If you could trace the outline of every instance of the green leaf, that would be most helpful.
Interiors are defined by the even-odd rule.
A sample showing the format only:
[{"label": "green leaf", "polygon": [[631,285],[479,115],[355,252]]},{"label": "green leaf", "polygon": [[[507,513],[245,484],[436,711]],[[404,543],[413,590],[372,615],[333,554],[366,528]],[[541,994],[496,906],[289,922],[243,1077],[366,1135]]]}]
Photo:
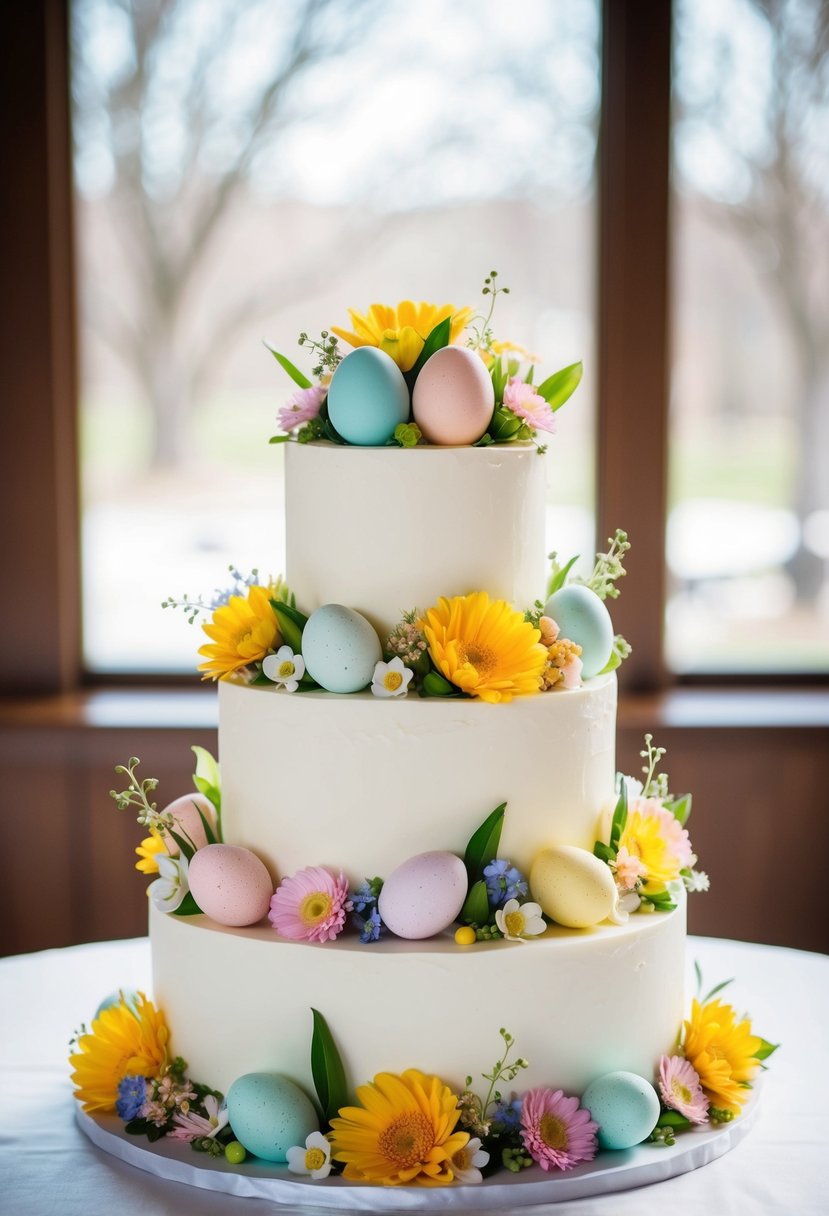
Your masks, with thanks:
[{"label": "green leaf", "polygon": [[302,638],[302,633],[308,618],[296,609],[278,600],[270,600],[275,615],[283,641],[295,654],[301,652]]},{"label": "green leaf", "polygon": [[172,915],[181,916],[187,916],[201,914],[202,910],[196,901],[191,892],[188,891],[179,907],[172,912]]},{"label": "green leaf", "polygon": [[489,434],[490,433],[485,433],[481,438],[472,445],[474,447],[486,447],[491,445],[495,442]]},{"label": "green leaf", "polygon": [[168,827],[167,831],[178,847],[181,853],[189,862],[192,858],[196,850],[190,842],[184,836]]},{"label": "green leaf", "polygon": [[431,356],[438,350],[449,345],[451,330],[451,317],[447,317],[437,324],[432,330],[428,336],[417,360],[410,371],[405,374],[407,381],[413,384],[422,368]]},{"label": "green leaf", "polygon": [[474,883],[483,876],[483,868],[497,857],[507,802],[503,802],[493,810],[471,837],[465,850],[464,861],[470,881]]},{"label": "green leaf", "polygon": [[766,1040],[761,1038],[761,1047],[754,1054],[754,1058],[762,1061],[768,1058],[779,1048],[780,1044],[773,1044]]},{"label": "green leaf", "polygon": [[[193,779],[196,789],[206,797],[213,805],[216,810],[218,827],[220,836],[221,814],[221,792],[220,771],[218,762],[208,750],[194,744],[191,748],[196,758],[196,766]],[[210,833],[206,832],[209,843],[215,843],[210,838]]]},{"label": "green leaf", "polygon": [[488,432],[496,443],[502,443],[509,442],[517,436],[523,425],[522,420],[513,413],[508,407],[501,405],[496,407],[488,428]]},{"label": "green leaf", "polygon": [[485,881],[481,879],[473,883],[469,890],[468,894],[461,911],[459,918],[464,924],[473,924],[482,925],[487,923],[490,918],[490,911],[486,885]]},{"label": "green leaf", "polygon": [[656,1124],[657,1127],[670,1127],[679,1130],[685,1130],[691,1127],[691,1121],[677,1111],[671,1110],[667,1110],[662,1112]]},{"label": "green leaf", "polygon": [[252,676],[249,682],[249,687],[272,687],[274,683],[266,677],[260,667],[254,676]]},{"label": "green leaf", "polygon": [[628,813],[627,792],[626,782],[619,776],[619,795],[614,812],[612,821],[609,845],[614,857],[617,855],[620,839],[625,827]]},{"label": "green leaf", "polygon": [[690,815],[692,807],[692,796],[690,793],[677,798],[665,800],[664,804],[674,815],[681,826],[685,825]]},{"label": "green leaf", "polygon": [[525,377],[525,383],[532,385],[533,383],[535,371],[535,366],[531,364]]},{"label": "green leaf", "polygon": [[569,398],[578,386],[582,378],[583,372],[583,363],[579,361],[553,374],[539,385],[537,391],[547,402],[553,411],[558,410]]},{"label": "green leaf", "polygon": [[501,358],[496,356],[493,361],[490,367],[490,375],[493,385],[495,401],[497,406],[503,402],[503,397],[508,377]]},{"label": "green leaf", "polygon": [[616,854],[606,843],[597,840],[594,844],[593,854],[602,861],[608,864],[616,859]]},{"label": "green leaf", "polygon": [[272,437],[268,440],[269,444],[280,444],[289,442],[292,438],[292,434],[280,434]]},{"label": "green leaf", "polygon": [[696,987],[697,997],[700,994],[703,982],[703,977],[701,967],[698,960],[694,960],[694,968],[696,980]]},{"label": "green leaf", "polygon": [[579,558],[578,553],[570,558],[568,562],[554,573],[550,577],[547,588],[547,597],[549,597],[564,586],[570,571]]},{"label": "green leaf", "polygon": [[301,388],[305,389],[313,387],[311,380],[307,377],[286,357],[278,352],[267,343],[264,343],[267,348],[293,381]]},{"label": "green leaf", "polygon": [[459,694],[458,688],[447,680],[439,673],[435,671],[429,671],[422,681],[421,690],[422,694],[428,696],[455,696]]},{"label": "green leaf", "polygon": [[325,1018],[316,1009],[312,1009],[313,1021],[313,1029],[311,1045],[311,1068],[314,1084],[325,1122],[329,1122],[347,1102],[348,1094],[344,1069],[341,1058]]},{"label": "green leaf", "polygon": [[596,675],[601,675],[608,674],[617,669],[621,664],[622,660],[620,655],[614,650],[605,666]]},{"label": "green leaf", "polygon": [[718,984],[713,988],[701,999],[700,1003],[704,1005],[714,998],[714,997],[728,986],[734,982],[734,978],[732,977]]},{"label": "green leaf", "polygon": [[208,844],[214,844],[218,843],[217,838],[209,821],[201,809],[194,803],[205,833],[205,836]]},{"label": "green leaf", "polygon": [[651,894],[643,894],[641,897],[643,903],[647,903],[653,906],[656,911],[671,911],[675,909],[677,905],[673,900],[671,894],[667,891]]}]

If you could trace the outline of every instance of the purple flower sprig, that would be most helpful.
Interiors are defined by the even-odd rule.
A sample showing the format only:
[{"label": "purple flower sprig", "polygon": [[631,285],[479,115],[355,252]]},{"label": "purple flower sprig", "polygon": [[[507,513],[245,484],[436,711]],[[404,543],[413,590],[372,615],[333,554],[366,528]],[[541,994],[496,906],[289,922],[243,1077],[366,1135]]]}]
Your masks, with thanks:
[{"label": "purple flower sprig", "polygon": [[353,907],[352,923],[359,933],[359,940],[366,945],[379,940],[388,931],[380,916],[377,903],[384,882],[378,876],[363,882],[350,896]]},{"label": "purple flower sprig", "polygon": [[486,886],[488,899],[492,910],[500,909],[509,900],[522,898],[528,894],[528,884],[526,879],[516,867],[507,859],[496,858],[484,868],[483,875]]}]

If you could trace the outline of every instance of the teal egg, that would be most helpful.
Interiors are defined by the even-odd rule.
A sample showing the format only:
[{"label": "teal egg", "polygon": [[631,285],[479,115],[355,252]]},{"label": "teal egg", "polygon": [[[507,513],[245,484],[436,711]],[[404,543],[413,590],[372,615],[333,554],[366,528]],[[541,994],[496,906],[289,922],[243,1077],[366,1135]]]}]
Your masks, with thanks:
[{"label": "teal egg", "polygon": [[592,1082],[582,1096],[581,1104],[590,1111],[591,1117],[598,1125],[598,1143],[602,1149],[619,1150],[627,1149],[645,1141],[655,1127],[660,1114],[660,1102],[655,1089],[647,1080],[631,1072],[617,1071],[605,1075]]},{"label": "teal egg", "polygon": [[382,649],[379,637],[370,622],[358,612],[337,603],[320,606],[308,619],[302,634],[302,653],[308,673],[326,690],[337,693],[352,693],[363,689],[371,682],[377,662],[382,659]]},{"label": "teal egg", "polygon": [[397,425],[408,421],[410,408],[409,391],[402,373],[397,365],[385,352],[373,347],[360,347],[348,354],[337,367],[329,387],[327,402],[329,417],[337,432],[350,444],[365,446],[382,446],[391,439]]},{"label": "teal egg", "polygon": [[543,613],[554,620],[560,629],[560,636],[576,643],[582,647],[582,679],[588,679],[597,674],[605,667],[611,656],[614,639],[613,625],[608,611],[603,601],[590,588],[577,584],[570,584],[556,591],[547,601]]},{"label": "teal egg", "polygon": [[304,1145],[306,1137],[312,1132],[319,1130],[318,1118],[312,1103],[303,1091],[287,1077],[274,1073],[249,1073],[239,1078],[231,1085],[226,1098],[230,1125],[236,1138],[248,1152],[264,1160],[283,1163],[287,1162],[287,1149],[297,1145]]}]

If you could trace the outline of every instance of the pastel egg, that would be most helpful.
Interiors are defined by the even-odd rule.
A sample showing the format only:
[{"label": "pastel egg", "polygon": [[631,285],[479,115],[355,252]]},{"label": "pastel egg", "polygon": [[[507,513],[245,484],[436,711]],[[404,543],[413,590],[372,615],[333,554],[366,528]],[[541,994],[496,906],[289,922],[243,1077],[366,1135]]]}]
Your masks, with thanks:
[{"label": "pastel egg", "polygon": [[412,404],[414,418],[428,443],[444,445],[462,445],[474,443],[486,432],[494,410],[494,390],[491,378],[480,356],[466,347],[448,346],[435,352],[421,369],[414,386]]},{"label": "pastel egg", "polygon": [[582,1096],[581,1105],[589,1110],[592,1118],[600,1126],[597,1135],[600,1148],[618,1150],[631,1148],[647,1139],[655,1127],[660,1114],[660,1101],[655,1089],[647,1080],[631,1072],[617,1071],[605,1075],[592,1082]]},{"label": "pastel egg", "polygon": [[550,596],[545,605],[544,614],[552,618],[560,628],[560,637],[569,639],[582,647],[582,679],[589,679],[603,670],[610,658],[613,649],[614,631],[610,615],[604,603],[590,588],[577,584],[571,584],[563,587]]},{"label": "pastel egg", "polygon": [[318,1118],[312,1103],[303,1091],[287,1077],[274,1073],[250,1073],[240,1077],[232,1083],[226,1097],[230,1125],[236,1138],[248,1152],[266,1161],[286,1163],[288,1149],[297,1145],[304,1145],[306,1137],[312,1132],[319,1130]]},{"label": "pastel egg", "polygon": [[403,938],[417,940],[431,937],[449,927],[461,911],[469,889],[466,868],[460,858],[450,852],[432,851],[414,856],[395,869],[385,880],[378,901],[379,914],[392,933]]},{"label": "pastel egg", "polygon": [[408,420],[410,407],[409,391],[402,373],[396,363],[385,352],[373,347],[360,347],[348,354],[337,367],[328,389],[327,406],[331,422],[337,431],[348,443],[365,446],[378,446],[386,444],[392,437],[396,426]]},{"label": "pastel egg", "polygon": [[376,664],[382,657],[382,649],[379,637],[370,622],[358,612],[338,604],[326,604],[317,609],[308,620],[302,633],[302,653],[308,673],[326,690],[337,693],[351,693],[363,689],[371,682]]},{"label": "pastel egg", "polygon": [[190,861],[188,872],[190,889],[196,902],[205,914],[220,924],[230,926],[243,926],[257,923],[266,915],[274,888],[273,880],[261,859],[248,849],[225,844],[212,844],[200,849]]},{"label": "pastel egg", "polygon": [[[179,835],[183,835],[197,850],[203,848],[208,842],[199,811],[201,812],[214,831],[216,827],[216,813],[213,805],[206,796],[198,792],[181,796],[166,806],[161,814],[170,814],[176,819],[176,825],[173,830]],[[168,843],[169,851],[174,855],[178,855],[179,847],[166,831],[164,835]]]},{"label": "pastel egg", "polygon": [[557,845],[540,851],[533,861],[529,876],[530,891],[546,915],[559,924],[571,928],[584,928],[597,924],[607,918],[616,905],[616,888],[612,873],[608,866],[588,851],[575,846]]}]

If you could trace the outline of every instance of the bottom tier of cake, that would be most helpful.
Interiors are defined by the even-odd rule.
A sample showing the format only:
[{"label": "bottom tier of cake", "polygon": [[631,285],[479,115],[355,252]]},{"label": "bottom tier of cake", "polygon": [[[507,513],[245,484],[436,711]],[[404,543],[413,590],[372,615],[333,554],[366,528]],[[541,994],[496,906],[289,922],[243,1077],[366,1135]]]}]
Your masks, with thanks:
[{"label": "bottom tier of cake", "polygon": [[635,914],[624,926],[606,924],[590,930],[548,929],[543,937],[527,942],[495,941],[461,948],[450,935],[425,941],[384,940],[367,946],[350,937],[323,946],[279,939],[268,925],[244,929],[225,929],[204,916],[182,917],[150,911],[155,1003],[164,1011],[175,1051],[186,1059],[190,1077],[225,1092],[237,1077],[253,1071],[282,1072],[313,1094],[310,1060],[312,1007],[324,1014],[341,1053],[351,1088],[381,1072],[416,1068],[439,1076],[458,1093],[466,1077],[488,1071],[500,1052],[499,1027],[507,1027],[530,1066],[521,1076],[521,1089],[544,1084],[578,1095],[599,1075],[620,1069],[651,1078],[660,1055],[674,1047],[684,1012],[685,899],[672,913]]}]

